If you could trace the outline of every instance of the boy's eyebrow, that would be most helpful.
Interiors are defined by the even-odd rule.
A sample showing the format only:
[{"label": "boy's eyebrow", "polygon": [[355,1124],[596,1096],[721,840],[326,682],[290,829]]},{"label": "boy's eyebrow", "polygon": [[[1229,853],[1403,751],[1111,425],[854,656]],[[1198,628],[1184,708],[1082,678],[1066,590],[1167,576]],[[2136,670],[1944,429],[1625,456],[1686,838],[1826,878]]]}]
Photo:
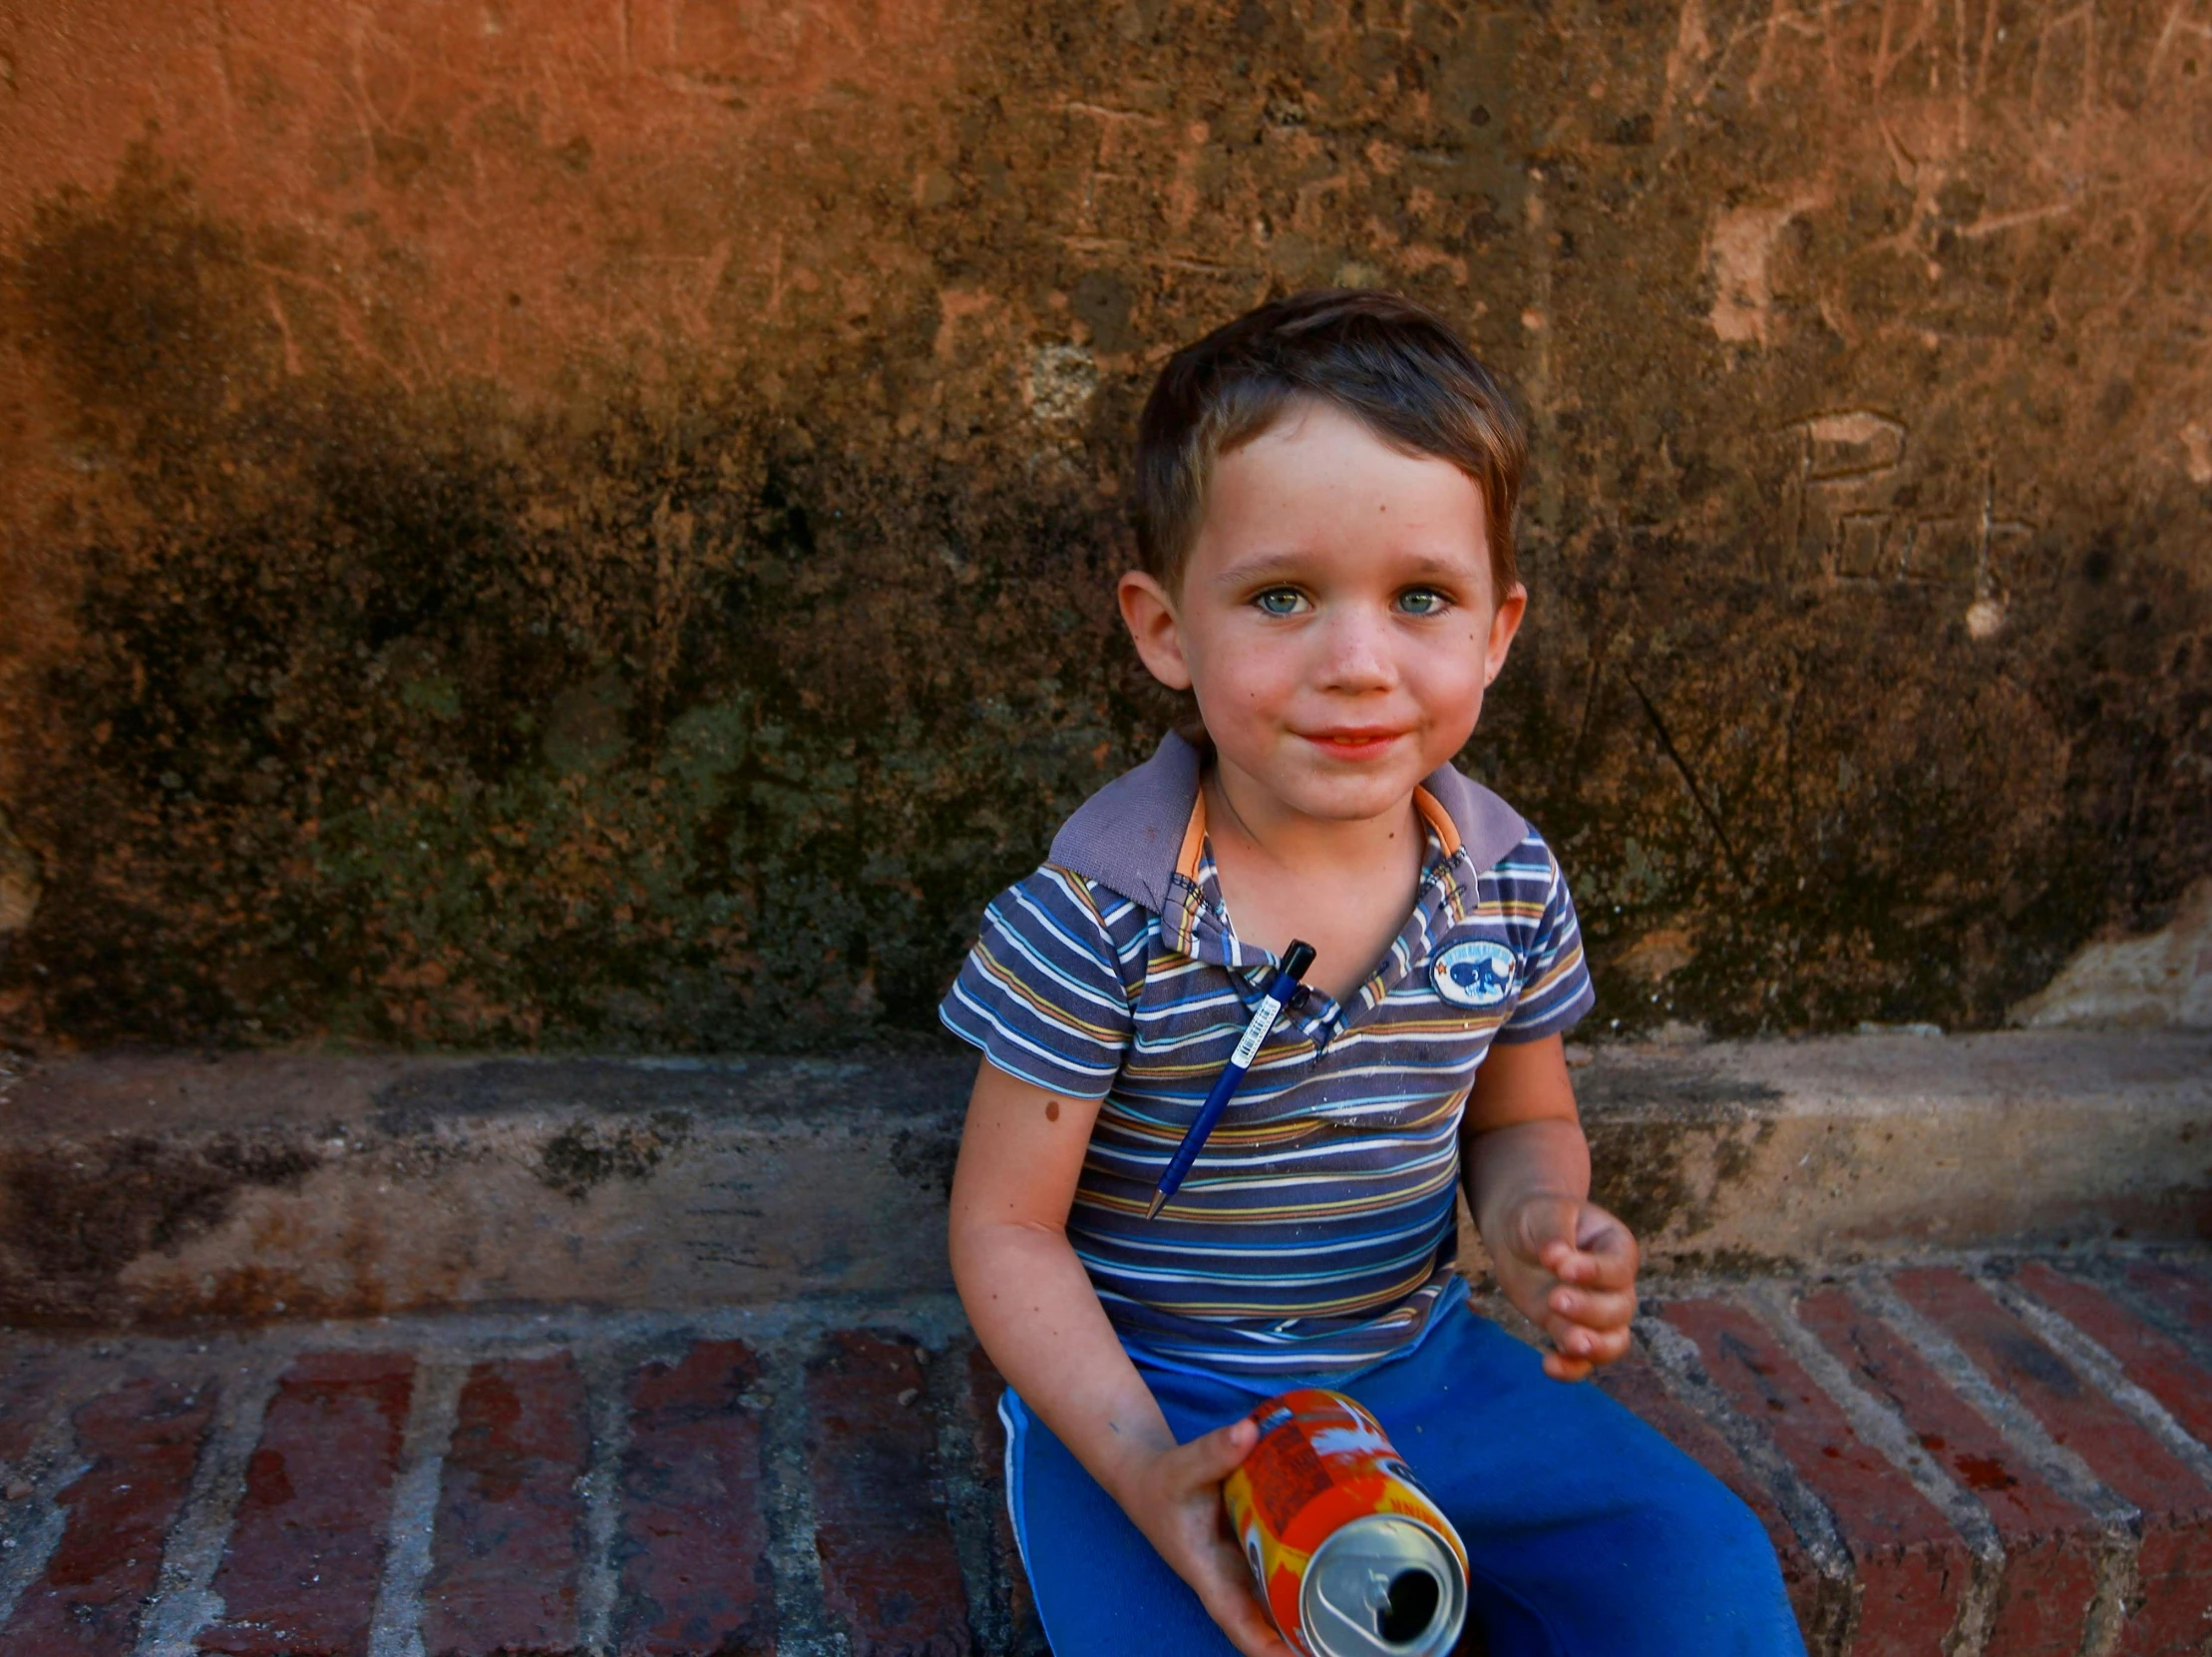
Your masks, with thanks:
[{"label": "boy's eyebrow", "polygon": [[[1222,588],[1235,588],[1269,580],[1292,578],[1303,573],[1306,557],[1297,551],[1285,549],[1264,552],[1231,564],[1213,577],[1212,585]],[[1487,557],[1487,547],[1477,551],[1472,562],[1460,563],[1429,553],[1411,553],[1396,569],[1396,573],[1411,580],[1432,579],[1466,582],[1478,579],[1480,565]]]},{"label": "boy's eyebrow", "polygon": [[1212,584],[1221,587],[1239,587],[1253,582],[1290,576],[1299,573],[1302,563],[1300,555],[1293,551],[1280,550],[1264,553],[1233,563],[1215,575]]}]

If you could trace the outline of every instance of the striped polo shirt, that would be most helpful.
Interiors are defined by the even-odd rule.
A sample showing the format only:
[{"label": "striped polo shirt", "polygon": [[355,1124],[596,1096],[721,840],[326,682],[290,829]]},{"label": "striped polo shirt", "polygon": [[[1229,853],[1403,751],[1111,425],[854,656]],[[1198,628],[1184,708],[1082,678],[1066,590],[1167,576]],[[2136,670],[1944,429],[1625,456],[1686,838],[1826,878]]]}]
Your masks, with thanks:
[{"label": "striped polo shirt", "polygon": [[1413,910],[1388,951],[1346,1005],[1315,991],[1277,1025],[1175,1198],[1148,1222],[1150,1195],[1271,982],[1277,957],[1236,937],[1207,842],[1198,749],[1172,734],[1155,756],[1094,795],[1058,833],[1047,862],[988,906],[978,940],[939,1011],[943,1022],[1000,1069],[1060,1095],[1101,1100],[1066,1230],[1123,1344],[1152,1363],[1251,1377],[1325,1374],[1364,1368],[1417,1342],[1453,1277],[1460,1122],[1471,1082],[1491,1042],[1534,1039],[1567,1031],[1594,1003],[1568,886],[1545,841],[1500,799],[1448,766],[1431,774],[1415,795],[1428,846]]}]

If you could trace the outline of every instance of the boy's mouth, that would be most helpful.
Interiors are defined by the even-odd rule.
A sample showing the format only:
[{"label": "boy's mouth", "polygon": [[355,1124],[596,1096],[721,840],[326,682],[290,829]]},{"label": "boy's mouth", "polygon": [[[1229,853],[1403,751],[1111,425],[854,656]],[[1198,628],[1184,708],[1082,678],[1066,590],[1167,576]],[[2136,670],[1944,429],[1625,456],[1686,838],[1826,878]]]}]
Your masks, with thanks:
[{"label": "boy's mouth", "polygon": [[1333,727],[1325,729],[1298,733],[1321,750],[1335,757],[1355,759],[1377,756],[1387,749],[1406,732],[1390,727]]}]

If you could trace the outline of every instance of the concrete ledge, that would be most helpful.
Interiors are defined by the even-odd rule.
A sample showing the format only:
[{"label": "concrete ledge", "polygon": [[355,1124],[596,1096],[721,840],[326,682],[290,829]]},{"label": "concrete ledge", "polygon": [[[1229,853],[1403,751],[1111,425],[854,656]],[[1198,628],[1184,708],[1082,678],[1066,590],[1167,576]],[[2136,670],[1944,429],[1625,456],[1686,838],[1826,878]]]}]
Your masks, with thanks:
[{"label": "concrete ledge", "polygon": [[[946,1288],[942,1205],[973,1060],[950,1052],[849,1061],[354,1057],[295,1054],[98,1056],[37,1067],[0,1090],[0,1318],[14,1323],[111,1325],[194,1318],[357,1316],[426,1308],[557,1303],[640,1309],[759,1303],[800,1295],[935,1292]],[[1845,1261],[1917,1250],[2212,1236],[2212,1036],[2016,1033],[1949,1039],[1894,1036],[1602,1051],[1576,1071],[1605,1200],[1636,1224],[1655,1266],[1691,1269]]]},{"label": "concrete ledge", "polygon": [[635,1308],[764,1301],[794,1294],[947,1289],[942,1208],[972,1061],[952,1055],[871,1061],[324,1058],[296,1055],[94,1057],[33,1071],[0,1101],[0,1319],[18,1323],[111,1323],[195,1317],[362,1316],[406,1309],[562,1301]]},{"label": "concrete ledge", "polygon": [[2212,1034],[2017,1032],[1965,1036],[1866,1036],[1793,1042],[1723,1043],[1684,1049],[1608,1048],[1576,1074],[1596,1167],[1595,1194],[1634,1225],[1652,1257],[1677,1269],[1856,1260],[1937,1247],[2057,1246],[2116,1237],[2183,1239],[2212,1235]]}]

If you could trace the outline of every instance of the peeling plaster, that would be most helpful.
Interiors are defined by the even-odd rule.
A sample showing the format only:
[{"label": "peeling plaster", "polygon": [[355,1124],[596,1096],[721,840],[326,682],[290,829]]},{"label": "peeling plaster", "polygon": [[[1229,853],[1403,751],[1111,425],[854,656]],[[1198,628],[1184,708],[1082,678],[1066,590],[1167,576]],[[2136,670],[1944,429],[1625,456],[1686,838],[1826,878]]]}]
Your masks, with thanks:
[{"label": "peeling plaster", "polygon": [[2123,1026],[2212,1030],[2212,876],[2191,887],[2171,924],[2151,934],[2091,942],[2075,955],[2045,989],[2013,1008],[2011,1023],[2031,1028]]}]

